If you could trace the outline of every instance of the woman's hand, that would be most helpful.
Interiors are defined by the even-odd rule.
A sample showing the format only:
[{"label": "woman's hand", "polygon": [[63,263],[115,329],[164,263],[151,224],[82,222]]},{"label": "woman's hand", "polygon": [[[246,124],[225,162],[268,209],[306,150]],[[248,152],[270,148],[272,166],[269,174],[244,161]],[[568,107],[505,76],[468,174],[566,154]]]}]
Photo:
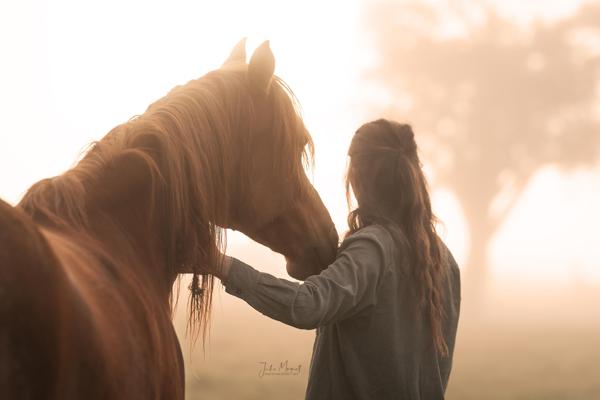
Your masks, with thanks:
[{"label": "woman's hand", "polygon": [[224,254],[223,255],[223,260],[221,265],[213,265],[201,266],[199,273],[210,274],[217,277],[222,281],[224,281],[227,279],[232,260],[231,258]]},{"label": "woman's hand", "polygon": [[178,273],[192,273],[209,274],[215,276],[221,280],[221,281],[225,281],[227,279],[232,260],[228,255],[223,255],[223,261],[221,266],[215,265],[210,265],[200,266],[196,271],[192,266],[188,264],[181,266]]},{"label": "woman's hand", "polygon": [[227,279],[229,272],[232,260],[230,256],[224,255],[223,257],[223,261],[220,269],[217,266],[213,272],[208,272],[210,273],[218,278],[223,282]]}]

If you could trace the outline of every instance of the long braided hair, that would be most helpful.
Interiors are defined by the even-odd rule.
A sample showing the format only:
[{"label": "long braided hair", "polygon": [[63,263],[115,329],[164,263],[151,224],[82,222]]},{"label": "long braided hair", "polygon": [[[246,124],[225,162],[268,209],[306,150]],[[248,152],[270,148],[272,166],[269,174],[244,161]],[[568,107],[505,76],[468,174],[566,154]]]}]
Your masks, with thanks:
[{"label": "long braided hair", "polygon": [[448,348],[443,336],[443,291],[444,271],[442,259],[442,245],[436,233],[435,223],[437,219],[432,212],[427,184],[418,155],[417,147],[411,126],[383,119],[379,119],[365,124],[358,129],[353,138],[348,152],[350,159],[346,181],[346,192],[349,205],[352,191],[355,196],[359,206],[350,212],[348,217],[349,235],[368,225],[379,224],[387,229],[395,240],[398,247],[408,254],[413,279],[415,280],[418,300],[415,305],[419,307],[426,306],[433,339],[437,352],[443,356],[448,356]]}]

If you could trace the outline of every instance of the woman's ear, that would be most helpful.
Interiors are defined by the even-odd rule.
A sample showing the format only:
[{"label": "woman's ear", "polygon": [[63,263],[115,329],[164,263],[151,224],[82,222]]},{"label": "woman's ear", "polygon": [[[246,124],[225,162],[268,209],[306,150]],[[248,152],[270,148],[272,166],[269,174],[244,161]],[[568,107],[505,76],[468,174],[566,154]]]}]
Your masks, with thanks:
[{"label": "woman's ear", "polygon": [[269,45],[269,41],[265,41],[256,49],[251,58],[248,68],[248,79],[251,87],[261,93],[268,93],[270,88],[271,82],[273,78],[275,66],[275,60]]}]

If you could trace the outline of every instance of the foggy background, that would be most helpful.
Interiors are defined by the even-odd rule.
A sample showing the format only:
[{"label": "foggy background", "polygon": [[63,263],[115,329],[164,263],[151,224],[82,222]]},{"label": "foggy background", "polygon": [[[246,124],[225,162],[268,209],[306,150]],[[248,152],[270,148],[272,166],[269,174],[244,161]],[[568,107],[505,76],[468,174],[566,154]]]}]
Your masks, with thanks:
[{"label": "foggy background", "polygon": [[[463,283],[461,319],[447,399],[600,399],[600,237],[600,2],[564,0],[538,1],[282,1],[144,2],[0,1],[0,197],[14,204],[34,181],[60,173],[72,166],[87,143],[100,138],[114,126],[145,110],[146,106],[173,87],[219,67],[236,41],[248,35],[248,54],[264,39],[270,39],[277,63],[276,73],[288,82],[302,103],[304,118],[316,144],[316,161],[312,178],[341,234],[345,231],[346,208],[343,187],[347,147],[354,131],[364,122],[381,116],[412,123],[433,195],[434,210],[443,223],[439,230],[460,264]],[[300,331],[264,317],[219,287],[215,292],[211,335],[204,352],[200,343],[191,349],[185,334],[187,282],[183,281],[176,322],[186,357],[188,399],[303,399],[315,331]],[[238,234],[229,234],[228,253],[262,270],[285,278],[284,259]],[[285,361],[302,367],[299,376],[259,376],[261,361],[276,365]]]}]

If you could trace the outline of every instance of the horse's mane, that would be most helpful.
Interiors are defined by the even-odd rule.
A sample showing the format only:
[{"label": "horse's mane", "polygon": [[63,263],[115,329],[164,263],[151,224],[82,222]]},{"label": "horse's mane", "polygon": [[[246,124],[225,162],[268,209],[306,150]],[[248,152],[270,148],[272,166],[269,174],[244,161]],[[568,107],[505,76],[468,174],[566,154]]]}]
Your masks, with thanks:
[{"label": "horse's mane", "polygon": [[[38,222],[72,232],[85,232],[93,236],[91,221],[96,212],[102,212],[104,218],[112,218],[105,210],[111,201],[126,202],[126,197],[115,200],[110,190],[133,189],[117,185],[124,159],[134,160],[134,164],[125,164],[134,171],[139,168],[147,178],[145,185],[149,185],[148,218],[163,222],[161,226],[165,249],[165,267],[175,274],[184,263],[194,271],[188,328],[192,328],[192,337],[200,323],[204,337],[207,331],[214,280],[212,276],[198,274],[199,266],[207,264],[221,266],[227,233],[214,221],[227,221],[227,211],[222,205],[229,204],[232,199],[226,183],[253,162],[250,132],[241,131],[250,127],[256,116],[245,68],[238,70],[217,70],[172,90],[167,96],[150,105],[146,112],[113,129],[102,139],[93,144],[76,166],[59,176],[41,181],[31,187],[19,204]],[[274,160],[273,168],[286,170],[293,177],[304,173],[302,161],[290,163],[290,159],[311,160],[313,150],[312,141],[301,120],[298,105],[289,87],[280,78],[274,78],[268,97],[271,120],[268,127]],[[232,160],[226,155],[233,146],[241,146],[240,159]],[[246,179],[240,185],[252,185],[252,180]]]}]

